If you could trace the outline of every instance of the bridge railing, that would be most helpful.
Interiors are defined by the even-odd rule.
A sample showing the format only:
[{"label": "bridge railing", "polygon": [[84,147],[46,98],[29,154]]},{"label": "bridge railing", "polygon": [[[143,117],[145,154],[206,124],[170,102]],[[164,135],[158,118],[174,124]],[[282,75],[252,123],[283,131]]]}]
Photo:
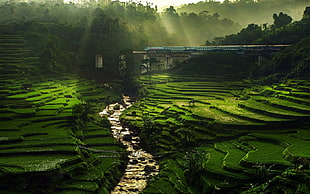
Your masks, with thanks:
[{"label": "bridge railing", "polygon": [[217,46],[205,46],[191,47],[179,46],[159,47],[146,47],[143,51],[150,52],[198,52],[217,51],[264,51],[262,50],[269,51],[278,51],[286,47],[291,46],[289,45],[219,45]]}]

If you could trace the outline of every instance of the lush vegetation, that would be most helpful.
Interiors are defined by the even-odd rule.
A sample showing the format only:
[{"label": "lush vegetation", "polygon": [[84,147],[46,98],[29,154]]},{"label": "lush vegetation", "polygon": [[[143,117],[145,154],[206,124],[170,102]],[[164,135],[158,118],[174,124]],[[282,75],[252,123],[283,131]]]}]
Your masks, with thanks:
[{"label": "lush vegetation", "polygon": [[302,20],[291,23],[292,19],[290,16],[282,12],[273,15],[274,20],[272,25],[259,25],[254,23],[250,24],[245,28],[242,29],[239,33],[235,34],[228,35],[224,37],[218,37],[214,39],[213,44],[227,45],[240,44],[294,44],[300,41],[304,38],[310,35],[310,31],[309,24],[310,20],[309,7],[307,7],[302,15]]},{"label": "lush vegetation", "polygon": [[[116,1],[109,4],[105,4],[92,2],[81,4],[66,4],[56,1],[44,1],[42,2],[4,2],[0,3],[0,17],[1,33],[8,34],[12,33],[21,35],[24,39],[26,47],[30,50],[32,56],[40,57],[40,68],[51,73],[64,73],[74,71],[82,75],[92,79],[100,77],[104,80],[108,80],[116,76],[120,76],[127,80],[132,80],[133,76],[138,74],[139,70],[139,63],[133,62],[132,57],[130,54],[132,50],[141,50],[147,46],[188,45],[202,45],[206,37],[211,39],[219,35],[223,36],[228,34],[235,33],[241,28],[238,24],[228,19],[222,18],[218,15],[211,15],[206,12],[200,14],[190,13],[177,13],[175,9],[171,7],[161,14],[154,8],[149,5],[144,5],[135,2],[125,3]],[[104,71],[99,73],[95,68],[95,55],[103,55]],[[123,64],[119,57],[126,54],[126,67],[124,68]]]},{"label": "lush vegetation", "polygon": [[18,192],[73,192],[77,193],[101,191],[106,193],[114,187],[121,175],[121,170],[124,166],[124,149],[112,136],[109,130],[108,122],[97,117],[98,113],[106,104],[119,99],[119,92],[108,87],[101,86],[91,81],[80,78],[75,75],[39,75],[45,72],[38,68],[41,60],[37,57],[33,57],[27,48],[21,35],[15,34],[0,34],[1,78],[0,99],[1,97],[0,118],[0,191],[5,192],[11,191]]},{"label": "lush vegetation", "polygon": [[[309,145],[309,74],[308,55],[309,51],[308,16],[309,8],[305,9],[302,20],[292,23],[291,17],[284,13],[274,14],[274,25],[260,26],[252,23],[237,34],[215,39],[216,44],[295,44],[290,47],[276,54],[265,53],[266,60],[258,63],[254,57],[222,52],[213,52],[200,57],[190,59],[176,66],[172,74],[159,74],[143,76],[140,81],[144,87],[140,91],[141,99],[122,116],[123,122],[135,129],[141,134],[142,141],[146,148],[159,158],[161,169],[158,175],[150,180],[144,193],[254,193],[309,192],[309,174],[310,156],[306,150]],[[266,85],[257,85],[258,81]]]},{"label": "lush vegetation", "polygon": [[248,81],[236,81],[239,75],[212,74],[208,73],[204,76],[186,76],[167,74],[162,74],[142,77],[140,81],[146,85],[141,91],[144,97],[122,116],[124,123],[138,130],[146,148],[159,158],[161,168],[159,175],[150,180],[149,184],[143,193],[214,193],[231,192],[235,193],[246,192],[307,192],[309,187],[309,154],[306,149],[309,145],[309,125],[307,121],[310,116],[308,81],[298,81],[290,80],[281,84],[258,86]]},{"label": "lush vegetation", "polygon": [[279,1],[277,0],[260,0],[256,1],[248,0],[243,0],[231,1],[227,0],[222,3],[217,1],[202,1],[196,4],[192,4],[184,5],[178,8],[178,12],[190,12],[199,13],[205,11],[211,14],[218,14],[223,17],[231,19],[233,21],[245,26],[250,23],[265,24],[267,23],[272,24],[273,14],[276,13],[285,12],[289,15],[293,17],[294,20],[300,20],[303,11],[305,7],[309,5],[309,1],[307,0],[296,1],[286,0]]},{"label": "lush vegetation", "polygon": [[243,57],[236,53],[232,52],[212,52],[202,55],[204,56],[190,58],[184,62],[179,64],[174,67],[173,72],[177,72],[182,74],[193,75],[200,75],[204,76],[206,73],[213,74],[222,74],[231,75],[237,79],[244,78],[248,78],[250,74],[251,68],[249,68],[257,62],[257,56],[245,56]]},{"label": "lush vegetation", "polygon": [[[123,123],[133,128],[140,134],[143,146],[158,158],[161,168],[158,176],[151,179],[144,193],[159,193],[260,192],[309,192],[309,116],[310,112],[309,95],[309,7],[305,10],[301,21],[294,21],[308,1],[289,1],[281,2],[264,0],[260,1],[212,2],[201,2],[176,9],[171,6],[159,14],[156,7],[133,2],[127,3],[116,1],[108,4],[104,1],[75,4],[56,1],[24,2],[0,2],[0,73],[0,192],[39,193],[57,192],[64,193],[109,193],[120,178],[126,159],[123,147],[112,137],[107,119],[98,117],[98,112],[108,104],[119,100],[122,92],[138,91],[139,101],[122,116]],[[147,75],[139,77],[141,63],[134,60],[131,50],[142,50],[145,46],[199,45],[205,42],[212,44],[295,44],[276,55],[267,55],[264,63],[256,63],[256,57],[222,52],[215,52],[178,63],[173,70],[173,74]],[[273,25],[262,24],[261,20],[251,20],[258,17],[256,12],[273,18]],[[102,55],[104,59],[104,69],[95,69],[95,55]],[[157,59],[147,59],[156,70]],[[231,12],[236,8],[243,14],[243,18]],[[253,78],[267,84],[263,86],[257,84]],[[240,28],[251,22],[259,22]]]},{"label": "lush vegetation", "polygon": [[[250,62],[251,66],[248,70],[251,79],[259,80],[266,83],[270,83],[290,78],[305,79],[309,79],[309,66],[308,62],[310,27],[309,29],[310,16],[309,11],[310,11],[310,7],[306,7],[301,20],[291,23],[291,17],[283,13],[273,15],[274,21],[272,25],[266,25],[250,24],[245,28],[236,34],[228,35],[224,37],[217,37],[211,42],[207,41],[207,44],[214,44],[227,45],[242,44],[249,45],[253,44],[264,45],[275,44],[292,45],[278,53],[261,53],[261,55],[264,59],[264,61],[258,62]],[[238,66],[242,69],[244,62],[240,62]],[[207,67],[203,62],[199,62],[200,66]],[[229,64],[233,64],[234,60],[230,60]],[[197,65],[193,66],[197,68]],[[219,66],[223,68],[223,65]]]},{"label": "lush vegetation", "polygon": [[280,53],[275,56],[270,60],[261,65],[257,65],[253,67],[252,78],[261,80],[262,81],[271,83],[280,80],[293,79],[291,78],[300,79],[304,79],[309,80],[310,71],[309,60],[309,55],[310,49],[309,44],[310,38],[309,36],[295,45],[291,47],[286,49]]},{"label": "lush vegetation", "polygon": [[179,13],[172,5],[162,13],[161,18],[163,23],[166,27],[169,34],[173,34],[177,40],[184,40],[181,42],[176,40],[177,45],[182,45],[197,46],[202,45],[202,39],[212,39],[218,36],[222,36],[226,34],[238,32],[240,30],[241,26],[235,22],[230,19],[223,18],[218,14],[211,14],[207,11],[201,11],[200,13],[188,12],[183,12]]}]

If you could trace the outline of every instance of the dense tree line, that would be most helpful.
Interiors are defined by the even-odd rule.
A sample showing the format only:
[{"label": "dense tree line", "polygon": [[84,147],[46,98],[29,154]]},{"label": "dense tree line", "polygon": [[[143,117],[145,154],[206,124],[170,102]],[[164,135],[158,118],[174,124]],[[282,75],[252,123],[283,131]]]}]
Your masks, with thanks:
[{"label": "dense tree line", "polygon": [[168,32],[175,35],[179,40],[183,40],[182,45],[191,45],[195,46],[204,44],[200,41],[203,39],[211,39],[217,36],[222,36],[230,32],[237,32],[241,29],[240,25],[227,18],[222,18],[219,14],[215,13],[216,14],[211,14],[207,11],[203,11],[199,13],[189,12],[184,12],[178,13],[174,7],[171,6],[165,10],[162,14],[162,20],[167,28]]},{"label": "dense tree line", "polygon": [[309,5],[310,1],[308,0],[238,0],[234,1],[226,0],[222,3],[217,1],[210,0],[208,1],[202,1],[196,4],[192,4],[184,5],[177,9],[179,13],[180,12],[192,12],[199,13],[203,11],[207,11],[212,14],[218,13],[220,15],[225,18],[228,18],[235,22],[237,22],[244,27],[250,23],[264,24],[265,23],[272,23],[272,14],[274,13],[285,12],[289,15],[295,20],[300,20],[303,11],[305,7]]},{"label": "dense tree line", "polygon": [[[272,25],[268,25],[266,24],[262,25],[254,24],[250,24],[239,32],[235,34],[227,35],[224,37],[217,37],[213,40],[212,44],[230,45],[233,44],[295,44],[301,40],[305,37],[310,35],[309,7],[308,6],[305,10],[301,20],[300,21],[296,21],[292,23],[292,18],[288,15],[282,12],[278,14],[274,13],[273,16],[274,20]],[[206,44],[211,44],[208,40]]]},{"label": "dense tree line", "polygon": [[[24,36],[25,42],[32,54],[41,58],[41,68],[51,72],[66,72],[73,69],[95,69],[95,55],[103,55],[104,59],[105,70],[125,76],[127,80],[139,71],[139,64],[135,64],[131,56],[127,56],[123,61],[119,60],[121,55],[130,55],[132,50],[140,50],[148,46],[195,45],[202,45],[206,39],[208,44],[236,44],[275,43],[279,44],[296,43],[309,32],[309,11],[305,11],[302,21],[290,23],[294,20],[289,13],[275,12],[269,16],[274,19],[273,24],[250,24],[243,29],[236,21],[242,23],[242,20],[236,20],[232,17],[224,17],[237,10],[241,13],[246,9],[250,11],[255,8],[259,11],[266,5],[273,3],[273,9],[279,3],[275,0],[262,0],[260,1],[241,1],[220,3],[211,1],[193,4],[177,9],[171,6],[159,13],[156,6],[154,7],[150,4],[144,5],[138,2],[124,2],[114,1],[109,4],[92,1],[81,4],[65,3],[60,1],[20,2],[13,1],[0,3],[0,21],[2,33],[20,33]],[[286,5],[292,5],[292,10],[299,10],[308,0],[297,1],[293,0]],[[216,11],[211,6],[221,8],[222,11]],[[214,38],[216,37],[228,35],[223,38]],[[130,72],[124,74],[124,69]],[[199,6],[204,9],[195,9]],[[208,4],[208,9],[203,7]],[[248,14],[243,16],[248,19]],[[233,10],[231,6],[237,6]],[[285,5],[279,6],[284,9]],[[255,11],[250,14],[256,15]],[[226,34],[238,33],[231,35]]]},{"label": "dense tree line", "polygon": [[257,79],[263,82],[268,83],[276,82],[280,80],[291,79],[304,79],[308,80],[310,77],[310,59],[309,55],[310,51],[310,35],[292,47],[288,48],[276,55],[270,60],[261,65],[258,65],[253,68],[252,76],[251,78]]},{"label": "dense tree line", "polygon": [[[94,69],[95,55],[104,55],[105,69],[114,73],[118,73],[119,55],[125,50],[129,50],[135,48],[143,48],[147,45],[147,41],[136,41],[134,35],[136,29],[131,29],[134,24],[127,24],[125,18],[121,18],[121,13],[118,15],[112,14],[113,10],[120,6],[124,8],[132,6],[119,4],[101,5],[96,3],[78,4],[67,4],[56,1],[47,1],[43,2],[32,2],[28,3],[16,2],[7,2],[0,4],[0,15],[1,33],[16,33],[24,35],[25,44],[32,53],[32,55],[40,57],[40,65],[43,70],[55,73],[62,73],[77,69],[90,70]],[[151,13],[150,9],[146,13]]]},{"label": "dense tree line", "polygon": [[310,37],[310,7],[306,7],[300,21],[290,22],[292,21],[291,17],[286,14],[281,12],[273,15],[274,20],[273,24],[269,26],[267,25],[249,24],[247,27],[242,29],[239,33],[215,38],[212,43],[207,41],[208,44],[221,44],[225,45],[238,44],[262,44],[266,45],[271,44],[286,44],[293,45],[276,54],[269,56],[268,60],[267,60],[261,64],[253,64],[252,67],[251,78],[258,79],[264,82],[274,82],[283,79],[292,78],[309,79],[310,73],[309,57],[308,55],[310,51],[309,43]]},{"label": "dense tree line", "polygon": [[[130,53],[128,50],[140,50],[148,46],[194,45],[201,45],[206,38],[211,39],[218,35],[224,35],[236,32],[240,30],[241,26],[228,19],[222,18],[217,14],[210,14],[207,12],[202,12],[198,14],[190,12],[177,13],[174,7],[167,8],[164,13],[159,13],[156,6],[154,7],[150,4],[144,5],[140,3],[132,2],[124,2],[114,1],[109,4],[92,1],[81,4],[65,3],[58,1],[20,2],[15,1],[0,3],[0,23],[2,26],[1,30],[3,33],[7,32],[22,33],[25,38],[25,42],[35,56],[41,57],[41,65],[43,69],[54,72],[65,72],[73,68],[94,69],[95,55],[103,55],[106,70],[117,73],[119,70],[119,57],[123,52]],[[137,71],[139,65],[131,65],[132,74]]]}]

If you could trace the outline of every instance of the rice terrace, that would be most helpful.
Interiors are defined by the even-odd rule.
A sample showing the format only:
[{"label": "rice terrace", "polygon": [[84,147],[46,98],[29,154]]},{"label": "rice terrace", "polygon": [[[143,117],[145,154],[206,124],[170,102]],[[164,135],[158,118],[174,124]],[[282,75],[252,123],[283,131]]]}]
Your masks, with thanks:
[{"label": "rice terrace", "polygon": [[10,1],[0,0],[0,193],[116,193],[160,193],[164,194],[181,193],[310,193],[310,36],[310,0],[276,0],[204,1],[174,6],[159,7],[152,3],[130,1],[126,2],[105,0],[93,1]]},{"label": "rice terrace", "polygon": [[[249,186],[255,181],[264,182],[269,179],[271,183],[284,183],[293,187],[292,191],[297,189],[295,179],[298,175],[293,172],[294,164],[301,165],[301,158],[309,158],[309,125],[307,121],[309,117],[309,94],[307,90],[309,82],[288,80],[288,83],[256,88],[254,84],[237,81],[224,82],[221,77],[211,76],[205,78],[197,77],[189,77],[160,74],[152,76],[150,80],[141,78],[147,83],[146,88],[148,95],[135,104],[123,116],[124,122],[130,126],[140,127],[146,143],[158,156],[162,157],[160,165],[162,168],[158,175],[160,179],[152,181],[146,192],[156,193],[158,187],[162,188],[162,193],[168,193],[170,189],[177,188],[180,193],[189,193],[188,186],[177,180],[184,180],[188,176],[196,177],[192,181],[204,192],[209,192],[211,186],[228,192],[242,184]],[[184,168],[190,170],[184,173]],[[165,188],[159,186],[165,183]],[[195,148],[188,151],[188,147]]]}]

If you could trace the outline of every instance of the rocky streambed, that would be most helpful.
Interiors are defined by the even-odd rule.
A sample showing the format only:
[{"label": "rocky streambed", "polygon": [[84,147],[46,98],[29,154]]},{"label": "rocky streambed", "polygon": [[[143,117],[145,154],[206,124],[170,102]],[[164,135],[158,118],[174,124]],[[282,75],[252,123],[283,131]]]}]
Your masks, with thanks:
[{"label": "rocky streambed", "polygon": [[108,105],[103,111],[99,113],[101,116],[108,115],[108,119],[112,125],[111,130],[114,137],[119,141],[126,146],[126,150],[128,153],[129,162],[128,163],[125,171],[120,181],[111,193],[138,193],[142,191],[146,186],[148,177],[158,174],[159,166],[151,154],[146,152],[139,146],[140,142],[140,138],[132,131],[128,127],[123,127],[120,121],[120,116],[124,110],[132,105],[132,102],[129,96],[123,96],[123,103],[117,103]]}]

